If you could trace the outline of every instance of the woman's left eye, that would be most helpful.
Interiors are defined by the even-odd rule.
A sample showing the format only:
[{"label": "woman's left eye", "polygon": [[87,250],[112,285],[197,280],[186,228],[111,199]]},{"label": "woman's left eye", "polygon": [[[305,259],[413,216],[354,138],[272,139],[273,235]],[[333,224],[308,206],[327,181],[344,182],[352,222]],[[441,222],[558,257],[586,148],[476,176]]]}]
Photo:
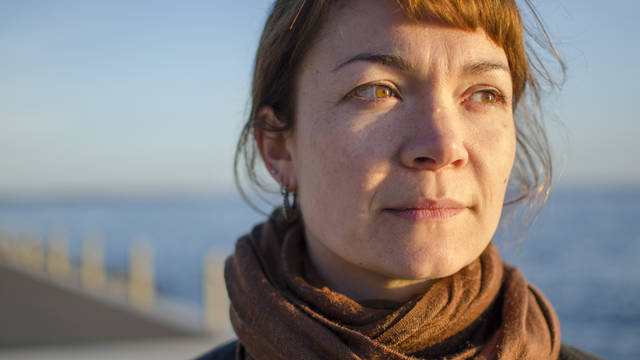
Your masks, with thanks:
[{"label": "woman's left eye", "polygon": [[492,90],[481,90],[473,93],[469,98],[469,100],[479,103],[484,104],[490,105],[504,103],[504,97],[499,92]]}]

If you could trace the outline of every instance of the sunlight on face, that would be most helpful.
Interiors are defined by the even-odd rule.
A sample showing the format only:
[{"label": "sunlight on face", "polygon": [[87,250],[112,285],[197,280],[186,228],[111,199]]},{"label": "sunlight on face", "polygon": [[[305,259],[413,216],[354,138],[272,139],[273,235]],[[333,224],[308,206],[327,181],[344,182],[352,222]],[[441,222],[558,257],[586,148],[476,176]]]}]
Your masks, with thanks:
[{"label": "sunlight on face", "polygon": [[431,23],[415,23],[403,17],[391,2],[360,0],[333,12],[320,37],[305,59],[298,78],[296,102],[296,129],[288,141],[310,251],[313,261],[325,267],[341,262],[391,278],[406,279],[433,279],[453,274],[479,256],[491,239],[499,221],[507,183],[514,159],[516,146],[511,100],[512,85],[505,53],[480,30],[471,32],[439,26]]}]

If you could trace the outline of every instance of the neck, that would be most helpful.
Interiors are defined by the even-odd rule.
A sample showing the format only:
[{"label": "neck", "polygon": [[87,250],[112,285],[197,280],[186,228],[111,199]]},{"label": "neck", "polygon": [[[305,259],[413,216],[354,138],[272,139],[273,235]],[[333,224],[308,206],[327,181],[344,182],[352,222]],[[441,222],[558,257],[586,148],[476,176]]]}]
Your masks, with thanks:
[{"label": "neck", "polygon": [[424,293],[434,281],[425,279],[401,279],[385,275],[349,262],[342,258],[318,241],[312,240],[307,233],[306,240],[308,253],[313,265],[326,285],[331,289],[347,296],[357,301],[370,300],[384,300],[396,302],[404,302],[417,293]]}]

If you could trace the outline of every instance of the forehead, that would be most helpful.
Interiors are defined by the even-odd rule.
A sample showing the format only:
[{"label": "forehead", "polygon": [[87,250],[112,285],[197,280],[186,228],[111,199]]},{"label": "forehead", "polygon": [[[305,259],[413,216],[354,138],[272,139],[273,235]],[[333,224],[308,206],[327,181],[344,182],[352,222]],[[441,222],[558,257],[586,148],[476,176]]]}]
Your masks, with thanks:
[{"label": "forehead", "polygon": [[397,54],[404,57],[418,68],[423,64],[435,61],[445,63],[449,66],[468,61],[485,60],[507,64],[506,56],[502,48],[490,39],[482,29],[471,31],[447,27],[432,21],[414,21],[406,17],[404,13],[392,0],[355,0],[333,7],[314,44],[302,64],[315,63],[316,65],[342,62],[359,53],[380,53]]}]

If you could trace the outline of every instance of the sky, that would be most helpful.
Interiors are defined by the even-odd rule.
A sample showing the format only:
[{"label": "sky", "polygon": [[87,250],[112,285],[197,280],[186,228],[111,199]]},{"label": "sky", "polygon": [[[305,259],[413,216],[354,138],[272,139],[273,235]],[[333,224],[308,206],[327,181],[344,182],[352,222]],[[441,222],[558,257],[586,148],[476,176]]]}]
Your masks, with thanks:
[{"label": "sky", "polygon": [[[0,195],[21,196],[85,193],[151,194],[156,193],[233,193],[232,163],[236,140],[246,116],[253,57],[271,0],[222,1],[28,0],[20,1],[0,0]],[[640,2],[633,0],[613,0],[606,3],[589,0],[539,0],[534,2],[569,68],[563,90],[549,95],[545,111],[554,156],[557,185],[640,185],[640,161],[636,158],[640,127],[635,96],[640,94],[640,31],[634,23]]]}]

